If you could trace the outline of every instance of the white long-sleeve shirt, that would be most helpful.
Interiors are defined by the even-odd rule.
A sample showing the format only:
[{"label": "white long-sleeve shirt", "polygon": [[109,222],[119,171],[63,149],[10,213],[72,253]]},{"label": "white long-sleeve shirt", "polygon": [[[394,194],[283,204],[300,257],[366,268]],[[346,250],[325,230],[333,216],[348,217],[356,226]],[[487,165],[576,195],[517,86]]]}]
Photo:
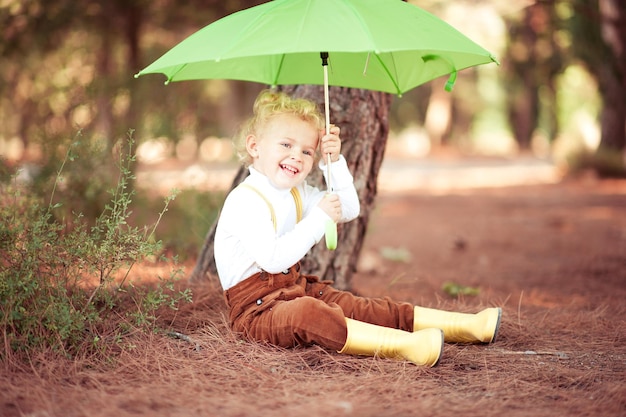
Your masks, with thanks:
[{"label": "white long-sleeve shirt", "polygon": [[[266,202],[253,190],[247,187],[238,187],[231,191],[225,201],[219,218],[215,236],[214,252],[219,278],[223,289],[226,290],[254,274],[263,270],[272,273],[282,272],[300,261],[306,254],[324,235],[326,222],[331,218],[317,205],[327,192],[303,183],[297,187],[302,199],[302,220],[296,224],[296,208],[294,199],[289,189],[278,189],[273,186],[267,177],[250,167],[250,175],[243,181],[260,192],[270,203],[275,214],[276,230],[272,221],[271,211]],[[356,219],[360,210],[359,200],[346,160],[342,157],[331,165],[331,171],[333,190],[340,198],[342,207],[341,223]],[[319,169],[324,168],[320,162]]]}]

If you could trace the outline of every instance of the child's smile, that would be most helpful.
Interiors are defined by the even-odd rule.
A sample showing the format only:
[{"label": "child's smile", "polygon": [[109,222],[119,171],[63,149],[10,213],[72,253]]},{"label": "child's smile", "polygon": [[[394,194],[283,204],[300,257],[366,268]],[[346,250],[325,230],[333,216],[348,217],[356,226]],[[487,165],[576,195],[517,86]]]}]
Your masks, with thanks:
[{"label": "child's smile", "polygon": [[285,172],[288,175],[296,176],[299,172],[299,170],[298,169],[285,164],[283,165],[281,165],[281,167]]}]

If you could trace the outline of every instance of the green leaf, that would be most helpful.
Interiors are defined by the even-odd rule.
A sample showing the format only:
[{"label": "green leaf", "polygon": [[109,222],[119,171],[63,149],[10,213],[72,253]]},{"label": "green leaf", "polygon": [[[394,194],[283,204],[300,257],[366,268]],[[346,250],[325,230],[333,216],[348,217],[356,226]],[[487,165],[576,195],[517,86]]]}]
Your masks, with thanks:
[{"label": "green leaf", "polygon": [[411,259],[411,254],[409,250],[403,247],[398,248],[388,247],[382,247],[380,250],[381,256],[385,259],[390,260],[395,262],[399,262],[408,263]]},{"label": "green leaf", "polygon": [[442,285],[442,290],[451,296],[456,297],[460,295],[464,295],[475,296],[480,293],[480,289],[475,287],[464,286],[453,282],[447,282]]}]

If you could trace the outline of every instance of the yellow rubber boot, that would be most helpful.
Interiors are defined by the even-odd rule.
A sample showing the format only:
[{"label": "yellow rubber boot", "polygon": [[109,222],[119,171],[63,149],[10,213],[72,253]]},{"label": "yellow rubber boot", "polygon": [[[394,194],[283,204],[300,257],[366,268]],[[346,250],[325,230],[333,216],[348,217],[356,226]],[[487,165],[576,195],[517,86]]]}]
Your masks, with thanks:
[{"label": "yellow rubber boot", "polygon": [[415,306],[414,309],[414,331],[419,331],[426,328],[437,328],[443,330],[444,334],[444,341],[449,342],[472,343],[490,343],[495,341],[499,327],[502,312],[500,308],[488,308],[478,313],[474,314],[457,313]]},{"label": "yellow rubber boot", "polygon": [[411,361],[415,364],[432,367],[438,364],[443,350],[443,332],[439,329],[426,329],[412,333],[400,330],[371,324],[346,318],[347,328],[347,339],[343,348],[338,353],[400,359]]}]

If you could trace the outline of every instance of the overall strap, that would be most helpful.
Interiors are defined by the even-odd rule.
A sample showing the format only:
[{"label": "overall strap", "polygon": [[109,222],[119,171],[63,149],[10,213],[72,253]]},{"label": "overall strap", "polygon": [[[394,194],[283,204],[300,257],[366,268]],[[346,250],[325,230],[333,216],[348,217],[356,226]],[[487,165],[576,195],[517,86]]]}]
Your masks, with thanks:
[{"label": "overall strap", "polygon": [[[276,231],[277,226],[275,213],[273,207],[268,199],[256,188],[251,185],[247,184],[241,184],[239,185],[251,190],[255,192],[264,200],[267,205],[270,212],[273,225]],[[296,207],[296,222],[299,222],[302,218],[302,200],[298,189],[294,187],[290,191],[294,200]]]},{"label": "overall strap", "polygon": [[297,188],[293,187],[290,191],[293,197],[296,207],[296,223],[300,222],[302,218],[303,211],[302,200],[301,196]]}]

